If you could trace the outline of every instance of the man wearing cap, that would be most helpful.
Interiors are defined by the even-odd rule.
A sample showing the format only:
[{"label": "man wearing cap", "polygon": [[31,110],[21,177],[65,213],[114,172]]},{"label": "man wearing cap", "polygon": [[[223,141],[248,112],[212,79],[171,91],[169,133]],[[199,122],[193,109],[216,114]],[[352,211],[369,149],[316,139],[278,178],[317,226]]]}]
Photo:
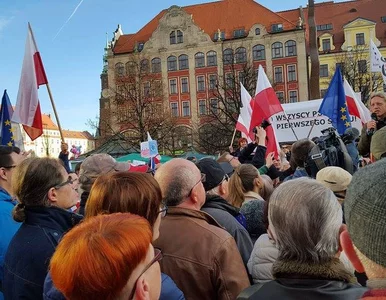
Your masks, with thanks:
[{"label": "man wearing cap", "polygon": [[367,286],[371,289],[364,294],[362,299],[386,299],[386,160],[383,159],[373,164],[365,167],[354,174],[352,181],[347,191],[345,202],[345,217],[347,226],[347,230],[341,233],[340,238],[343,249],[358,272],[366,272],[368,279]]},{"label": "man wearing cap", "polygon": [[342,204],[345,198],[347,188],[351,182],[352,176],[351,174],[342,168],[334,166],[329,166],[319,170],[316,176],[316,180],[323,184],[323,185],[331,190],[335,195],[340,203]]},{"label": "man wearing cap", "polygon": [[202,173],[206,175],[206,180],[203,184],[206,192],[206,201],[202,208],[202,210],[210,215],[234,237],[244,263],[246,267],[253,248],[253,244],[248,232],[244,226],[246,226],[245,217],[240,213],[239,208],[234,207],[225,200],[228,195],[228,182],[229,178],[218,162],[210,158],[206,158],[200,160],[196,165]]},{"label": "man wearing cap", "polygon": [[372,138],[371,143],[370,150],[372,158],[375,162],[381,159],[386,157],[386,127],[384,127],[379,130],[375,132]]},{"label": "man wearing cap", "polygon": [[92,186],[95,181],[99,175],[103,174],[107,174],[113,172],[128,171],[130,167],[129,163],[125,162],[118,162],[111,156],[108,154],[102,153],[100,154],[95,154],[88,157],[82,162],[79,173],[79,181],[81,190],[82,190],[79,210],[79,214],[84,215],[86,203]]},{"label": "man wearing cap", "polygon": [[192,162],[184,159],[173,159],[160,167],[155,174],[155,178],[160,186],[164,200],[168,208],[168,213],[162,220],[160,227],[160,236],[153,244],[161,248],[163,253],[163,259],[160,263],[162,272],[170,276],[184,293],[186,299],[221,299],[228,300],[235,299],[242,290],[249,285],[248,277],[240,255],[233,237],[220,226],[211,216],[200,210],[205,202],[205,192],[203,184],[205,177]]}]

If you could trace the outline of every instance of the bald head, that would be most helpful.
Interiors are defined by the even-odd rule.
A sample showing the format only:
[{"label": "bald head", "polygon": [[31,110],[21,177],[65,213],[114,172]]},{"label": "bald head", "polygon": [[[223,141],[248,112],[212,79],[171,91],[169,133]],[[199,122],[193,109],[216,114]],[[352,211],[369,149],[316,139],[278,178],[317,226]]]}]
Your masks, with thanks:
[{"label": "bald head", "polygon": [[189,195],[189,193],[192,188],[200,179],[200,172],[194,163],[190,161],[183,159],[177,158],[171,160],[163,165],[157,170],[155,174],[155,178],[160,186],[165,203],[169,206],[177,206],[183,202]]}]

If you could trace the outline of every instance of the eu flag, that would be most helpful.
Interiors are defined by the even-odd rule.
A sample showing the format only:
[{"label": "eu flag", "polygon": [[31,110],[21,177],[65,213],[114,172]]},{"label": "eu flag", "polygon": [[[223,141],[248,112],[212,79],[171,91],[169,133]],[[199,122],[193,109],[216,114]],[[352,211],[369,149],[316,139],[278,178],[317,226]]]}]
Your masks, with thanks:
[{"label": "eu flag", "polygon": [[332,123],[333,127],[337,130],[340,135],[344,133],[347,128],[351,127],[350,117],[347,106],[346,99],[341,72],[338,66],[331,81],[327,91],[321,104],[319,109],[319,113],[328,117],[329,117]]},{"label": "eu flag", "polygon": [[2,99],[0,114],[1,141],[1,145],[14,146],[15,146],[14,137],[13,133],[14,129],[12,128],[11,119],[13,112],[9,97],[8,96],[6,91],[5,89]]}]

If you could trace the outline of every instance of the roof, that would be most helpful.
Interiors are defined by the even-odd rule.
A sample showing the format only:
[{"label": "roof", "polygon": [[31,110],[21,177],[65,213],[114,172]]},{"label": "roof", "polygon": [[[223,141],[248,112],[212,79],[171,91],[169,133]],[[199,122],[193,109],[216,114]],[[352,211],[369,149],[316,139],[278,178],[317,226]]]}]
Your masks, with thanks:
[{"label": "roof", "polygon": [[[334,28],[331,30],[319,31],[318,35],[328,32],[334,36],[334,44],[338,52],[344,42],[344,34],[343,27],[354,20],[361,18],[376,23],[376,37],[380,40],[382,48],[386,46],[386,23],[381,23],[381,17],[386,15],[386,0],[355,0],[353,1],[348,1],[335,3],[334,1],[324,2],[315,4],[315,19],[317,25],[332,24]],[[300,9],[294,9],[292,10],[278,12],[279,15],[293,22],[297,21],[300,15]],[[308,7],[304,8],[303,7],[305,24],[307,24],[308,12]],[[308,41],[308,29],[306,25],[306,38]]]},{"label": "roof", "polygon": [[[233,36],[233,31],[237,29],[244,29],[247,33],[254,24],[263,24],[269,32],[272,24],[283,24],[283,31],[296,29],[297,19],[293,22],[261,5],[253,0],[222,0],[220,1],[181,7],[187,14],[191,15],[195,24],[213,39],[214,35],[218,30],[225,31],[227,38]],[[157,28],[159,24],[159,20],[166,14],[167,10],[164,9],[148,23],[136,33],[120,36],[113,50],[115,54],[133,52],[136,42],[144,42],[148,41],[152,34]]]},{"label": "roof", "polygon": [[42,114],[42,119],[43,129],[50,130],[58,130],[58,126],[53,122],[50,115]]},{"label": "roof", "polygon": [[[81,131],[62,130],[62,131],[64,138],[69,138],[86,139],[90,140],[95,138],[88,132],[86,131],[81,132]],[[55,130],[59,131],[58,127],[53,121],[50,114],[42,114],[42,119],[43,129],[46,130]]]}]

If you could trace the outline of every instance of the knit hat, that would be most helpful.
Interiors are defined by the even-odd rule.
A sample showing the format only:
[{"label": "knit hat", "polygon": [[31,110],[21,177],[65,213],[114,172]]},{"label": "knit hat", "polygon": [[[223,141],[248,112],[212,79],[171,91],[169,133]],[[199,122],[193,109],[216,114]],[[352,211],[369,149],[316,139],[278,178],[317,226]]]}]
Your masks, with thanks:
[{"label": "knit hat", "polygon": [[211,190],[219,185],[224,179],[226,175],[226,174],[223,169],[218,162],[210,158],[204,158],[199,161],[196,165],[202,173],[206,175],[206,179],[204,183],[203,183],[205,190],[206,191],[207,191]]},{"label": "knit hat", "polygon": [[376,160],[380,160],[382,156],[382,155],[386,154],[386,126],[376,131],[372,137],[371,142],[370,151],[373,156]]},{"label": "knit hat", "polygon": [[332,191],[334,192],[338,192],[345,191],[349,185],[352,179],[352,175],[348,172],[342,168],[334,166],[330,166],[324,168],[319,171],[318,172],[316,176],[316,180],[321,183]]},{"label": "knit hat", "polygon": [[347,191],[344,206],[344,210],[345,218],[349,233],[354,245],[369,259],[379,265],[386,267],[386,174],[386,158],[361,169],[353,175],[352,181]]}]

